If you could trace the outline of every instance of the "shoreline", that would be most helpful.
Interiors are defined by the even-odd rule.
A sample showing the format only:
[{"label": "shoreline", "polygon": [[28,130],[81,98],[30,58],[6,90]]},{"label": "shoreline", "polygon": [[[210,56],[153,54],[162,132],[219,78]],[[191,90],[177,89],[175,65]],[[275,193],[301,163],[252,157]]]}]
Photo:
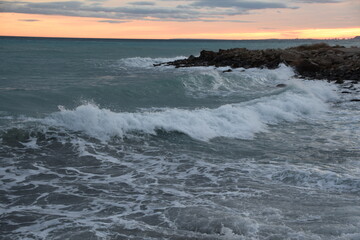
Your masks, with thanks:
[{"label": "shoreline", "polygon": [[192,54],[189,58],[158,64],[154,64],[154,67],[163,65],[174,66],[177,68],[184,67],[209,66],[222,67],[229,67],[229,70],[223,72],[229,72],[236,68],[264,68],[273,69],[277,68],[281,63],[294,68],[295,72],[302,78],[309,79],[315,79],[333,81],[339,84],[344,83],[345,80],[350,80],[355,84],[360,83],[360,48],[357,47],[331,46],[325,43],[317,43],[310,45],[303,45],[282,49],[249,50],[245,48],[236,48],[225,50],[220,49],[218,52],[204,50],[200,52],[200,56],[195,58]]}]

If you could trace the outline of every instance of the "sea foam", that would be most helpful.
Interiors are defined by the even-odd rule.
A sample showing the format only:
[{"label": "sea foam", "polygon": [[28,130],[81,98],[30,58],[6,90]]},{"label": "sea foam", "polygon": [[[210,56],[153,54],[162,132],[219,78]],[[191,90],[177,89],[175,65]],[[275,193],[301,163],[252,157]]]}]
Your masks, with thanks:
[{"label": "sea foam", "polygon": [[232,72],[222,73],[230,68],[226,67],[217,68],[211,67],[204,67],[182,68],[177,69],[177,71],[187,73],[182,79],[182,83],[186,90],[194,97],[221,96],[226,96],[230,94],[245,95],[259,91],[269,91],[273,87],[280,83],[288,82],[295,74],[294,70],[290,67],[281,64],[277,69],[263,69],[255,68],[245,69],[241,68],[232,70]]},{"label": "sea foam", "polygon": [[316,117],[328,109],[327,101],[337,98],[334,87],[324,82],[314,81],[303,82],[299,81],[293,81],[291,87],[286,91],[275,95],[259,98],[255,100],[240,103],[230,104],[226,104],[214,109],[204,108],[194,109],[165,108],[158,110],[144,110],[141,112],[115,112],[90,103],[83,104],[72,110],[61,107],[59,112],[54,113],[42,120],[45,123],[54,126],[59,126],[71,130],[84,132],[90,136],[105,141],[109,141],[113,136],[122,137],[133,132],[141,132],[147,134],[156,134],[156,130],[173,131],[184,133],[195,139],[206,141],[218,137],[225,137],[243,139],[252,139],[256,133],[268,131],[267,130],[269,124],[277,124],[285,121],[289,122]]},{"label": "sea foam", "polygon": [[[118,63],[119,63],[120,66],[123,66],[133,68],[151,68],[155,67],[152,65],[162,63],[169,62],[181,59],[185,59],[187,57],[181,56],[176,56],[178,57],[168,58],[160,58],[140,57],[136,57],[120,59]],[[173,68],[173,66],[170,67]]]}]

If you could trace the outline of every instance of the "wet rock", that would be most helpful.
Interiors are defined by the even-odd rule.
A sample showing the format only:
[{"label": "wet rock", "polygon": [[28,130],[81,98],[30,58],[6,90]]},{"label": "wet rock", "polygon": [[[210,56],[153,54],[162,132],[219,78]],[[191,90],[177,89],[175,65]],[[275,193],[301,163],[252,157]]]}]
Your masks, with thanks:
[{"label": "wet rock", "polygon": [[294,65],[295,69],[299,74],[304,75],[309,75],[309,73],[316,72],[320,70],[320,66],[316,63],[309,59],[303,59],[300,61],[295,63]]},{"label": "wet rock", "polygon": [[282,88],[288,86],[285,84],[277,84],[276,87]]},{"label": "wet rock", "polygon": [[337,84],[343,84],[344,82],[344,80],[340,79],[334,82]]},{"label": "wet rock", "polygon": [[[215,52],[211,51],[208,51],[204,50],[200,52],[200,54],[199,58],[205,61],[210,61],[214,59],[217,55]],[[188,60],[190,60],[189,58]]]},{"label": "wet rock", "polygon": [[[217,52],[202,50],[199,57],[191,56],[187,59],[172,61],[174,62],[162,63],[178,67],[205,66],[211,66],[222,67],[229,66],[232,68],[264,68],[273,69],[278,67],[281,63],[294,68],[296,72],[300,77],[312,79],[325,79],[339,83],[343,83],[344,79],[353,80],[354,85],[360,81],[360,48],[353,47],[347,48],[340,46],[330,46],[324,43],[306,45],[284,49],[249,50],[244,48],[238,48],[225,50],[221,49]],[[155,67],[163,64],[154,64]]]}]

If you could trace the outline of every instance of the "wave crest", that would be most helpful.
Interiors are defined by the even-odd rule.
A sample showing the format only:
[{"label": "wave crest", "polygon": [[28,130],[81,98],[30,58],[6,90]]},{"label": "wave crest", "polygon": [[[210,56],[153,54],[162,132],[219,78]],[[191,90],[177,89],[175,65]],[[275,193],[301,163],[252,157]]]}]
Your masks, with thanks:
[{"label": "wave crest", "polygon": [[119,60],[119,65],[122,66],[133,68],[152,68],[154,64],[156,64],[173,61],[187,58],[184,56],[176,56],[178,57],[170,58],[158,58],[142,57],[138,57],[126,58]]},{"label": "wave crest", "polygon": [[72,111],[61,107],[59,112],[54,113],[44,120],[45,123],[55,126],[61,126],[71,130],[84,132],[89,135],[104,141],[107,141],[115,136],[122,137],[127,134],[135,131],[150,134],[156,134],[156,130],[175,131],[184,133],[195,139],[206,141],[218,137],[226,137],[244,139],[252,139],[256,133],[267,131],[268,124],[276,124],[286,121],[296,121],[300,119],[306,119],[310,116],[315,117],[327,110],[328,106],[326,102],[332,98],[337,97],[331,86],[323,82],[313,82],[299,83],[293,89],[273,96],[260,98],[252,101],[234,104],[227,104],[214,109],[207,108],[188,110],[189,109],[166,108],[155,111],[150,110],[141,112],[129,113],[131,112],[114,112],[108,109],[100,108],[97,105],[89,103],[79,106]]}]

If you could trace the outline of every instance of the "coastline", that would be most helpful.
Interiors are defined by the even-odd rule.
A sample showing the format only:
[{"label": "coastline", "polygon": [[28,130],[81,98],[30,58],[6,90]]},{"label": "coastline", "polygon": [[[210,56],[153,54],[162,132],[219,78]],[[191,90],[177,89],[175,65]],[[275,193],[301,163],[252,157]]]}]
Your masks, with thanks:
[{"label": "coastline", "polygon": [[226,72],[231,72],[233,68],[264,68],[273,69],[277,68],[281,63],[294,68],[299,77],[307,79],[318,79],[332,81],[339,84],[344,83],[344,80],[350,80],[355,84],[360,83],[360,48],[356,47],[330,46],[325,43],[317,43],[310,45],[303,45],[282,49],[249,50],[245,48],[236,48],[225,50],[220,49],[218,52],[204,50],[200,52],[200,56],[196,57],[192,55],[188,58],[154,65],[155,66],[166,65],[175,66],[176,68],[183,67],[209,66],[222,67],[230,66],[230,69]]}]

